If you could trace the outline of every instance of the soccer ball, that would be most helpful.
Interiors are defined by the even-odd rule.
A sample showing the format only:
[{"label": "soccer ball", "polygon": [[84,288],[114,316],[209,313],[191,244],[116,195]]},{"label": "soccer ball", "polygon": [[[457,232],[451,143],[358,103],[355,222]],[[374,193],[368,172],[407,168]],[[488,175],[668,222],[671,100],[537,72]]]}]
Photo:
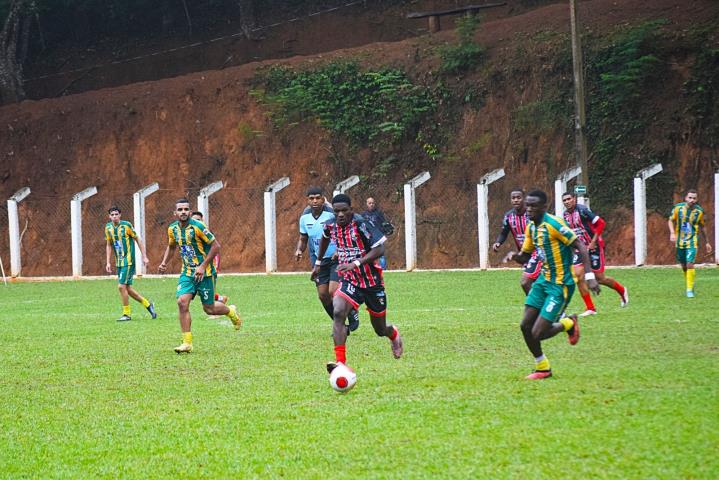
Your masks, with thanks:
[{"label": "soccer ball", "polygon": [[334,390],[341,393],[345,393],[352,389],[356,383],[356,374],[352,369],[341,363],[338,363],[336,367],[332,371],[329,378],[330,384]]}]

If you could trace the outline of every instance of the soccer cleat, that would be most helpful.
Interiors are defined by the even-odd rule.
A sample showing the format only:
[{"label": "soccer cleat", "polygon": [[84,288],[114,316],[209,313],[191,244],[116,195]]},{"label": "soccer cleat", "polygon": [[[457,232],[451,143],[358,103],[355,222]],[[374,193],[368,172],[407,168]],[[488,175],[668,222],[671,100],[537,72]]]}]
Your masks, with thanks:
[{"label": "soccer cleat", "polygon": [[116,320],[119,322],[130,321],[131,319],[132,318],[128,315],[122,315],[121,317]]},{"label": "soccer cleat", "polygon": [[595,315],[597,315],[597,312],[594,310],[589,309],[578,315],[580,317],[585,317]]},{"label": "soccer cleat", "polygon": [[575,315],[571,315],[567,317],[572,319],[574,323],[574,326],[568,330],[567,329],[568,339],[570,345],[576,345],[580,338],[580,329],[578,321],[578,317]]},{"label": "soccer cleat", "polygon": [[191,353],[193,349],[193,348],[192,344],[184,343],[183,343],[179,346],[174,348],[174,351],[179,354],[184,353]]},{"label": "soccer cleat", "polygon": [[148,312],[151,314],[151,318],[154,319],[158,318],[157,317],[157,314],[155,308],[154,303],[150,303],[150,304],[147,308]]},{"label": "soccer cleat", "polygon": [[687,290],[686,293],[687,298],[694,298],[695,296],[694,291],[692,290]]},{"label": "soccer cleat", "polygon": [[552,376],[552,374],[551,370],[535,370],[535,371],[526,377],[526,379],[533,380],[539,380],[548,378]]},{"label": "soccer cleat", "polygon": [[234,305],[230,305],[228,308],[230,309],[230,313],[229,317],[233,324],[236,330],[240,329],[242,325],[242,321],[241,318],[237,312],[237,307]]},{"label": "soccer cleat", "polygon": [[360,322],[359,313],[356,309],[352,309],[349,314],[348,317],[349,322],[348,323],[349,331],[356,331],[359,326]]},{"label": "soccer cleat", "polygon": [[229,298],[227,295],[218,295],[217,300],[219,302],[225,304],[228,302]]},{"label": "soccer cleat", "polygon": [[398,330],[395,325],[394,329],[396,333],[395,339],[391,341],[391,347],[394,358],[398,359],[402,356],[403,352],[403,342]]},{"label": "soccer cleat", "polygon": [[621,300],[620,307],[625,307],[628,305],[629,301],[628,288],[626,287],[624,287],[624,292],[621,296]]},{"label": "soccer cleat", "polygon": [[340,362],[328,362],[326,365],[326,367],[328,374],[331,374],[333,370],[337,367]]}]

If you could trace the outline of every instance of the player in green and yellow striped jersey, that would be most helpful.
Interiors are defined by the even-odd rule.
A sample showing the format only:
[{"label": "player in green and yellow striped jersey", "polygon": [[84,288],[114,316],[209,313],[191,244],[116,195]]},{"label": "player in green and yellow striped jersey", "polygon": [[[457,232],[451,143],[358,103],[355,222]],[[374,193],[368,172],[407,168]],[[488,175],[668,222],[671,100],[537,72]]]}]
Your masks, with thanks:
[{"label": "player in green and yellow striped jersey", "polygon": [[564,311],[572,296],[575,286],[573,275],[573,256],[575,248],[579,253],[585,268],[585,279],[590,290],[598,295],[599,286],[591,269],[589,253],[586,247],[562,218],[546,213],[547,203],[547,194],[539,189],[528,193],[525,200],[526,210],[531,222],[527,224],[524,242],[519,254],[507,256],[522,264],[526,263],[536,249],[544,273],[533,284],[525,302],[525,309],[521,327],[525,342],[535,359],[535,370],[526,379],[544,379],[552,375],[549,361],[542,352],[541,341],[551,338],[561,332],[567,332],[570,344],[575,345],[579,339],[579,323],[576,315],[564,317]]},{"label": "player in green and yellow striped jersey", "polygon": [[149,262],[141,240],[137,235],[131,223],[121,220],[121,211],[117,206],[113,206],[108,211],[110,221],[105,226],[106,250],[106,273],[112,273],[111,256],[114,251],[118,280],[118,288],[120,293],[123,313],[118,321],[131,321],[131,308],[129,304],[129,296],[142,304],[149,312],[153,319],[158,318],[153,304],[137,292],[132,286],[136,263],[134,243],[136,242],[142,256],[142,261],[146,266]]},{"label": "player in green and yellow striped jersey", "polygon": [[686,295],[690,298],[694,297],[695,270],[694,266],[698,245],[698,235],[700,230],[706,241],[706,247],[707,254],[711,254],[712,248],[705,230],[704,219],[704,210],[698,204],[698,195],[696,190],[691,189],[687,191],[684,202],[679,203],[674,206],[668,220],[668,225],[670,233],[670,241],[675,244],[677,261],[682,265],[686,286]]},{"label": "player in green and yellow striped jersey", "polygon": [[212,260],[220,251],[220,244],[204,223],[191,218],[191,210],[189,200],[182,198],[176,201],[175,215],[178,220],[168,226],[168,244],[159,268],[160,273],[167,271],[167,261],[171,252],[179,248],[182,265],[176,293],[183,343],[174,349],[178,353],[189,353],[193,350],[191,328],[190,303],[195,296],[199,294],[205,312],[210,315],[226,315],[239,330],[241,321],[234,305],[228,306],[215,300],[215,268]]}]

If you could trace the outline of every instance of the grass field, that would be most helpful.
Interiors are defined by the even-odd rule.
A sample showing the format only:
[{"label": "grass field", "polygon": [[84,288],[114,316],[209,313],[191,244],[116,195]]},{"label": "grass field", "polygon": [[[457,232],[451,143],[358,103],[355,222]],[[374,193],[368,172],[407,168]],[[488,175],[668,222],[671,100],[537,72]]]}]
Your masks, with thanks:
[{"label": "grass field", "polygon": [[[571,348],[563,334],[544,343],[556,377],[535,383],[523,379],[534,365],[517,329],[523,306],[518,271],[393,273],[386,275],[390,321],[397,323],[405,339],[405,357],[393,360],[388,341],[376,337],[363,310],[361,327],[348,340],[348,363],[358,372],[358,385],[347,395],[336,394],[329,386],[323,364],[333,359],[329,323],[316,299],[313,286],[305,276],[221,277],[218,289],[237,303],[245,321],[243,329],[236,333],[227,321],[209,319],[193,304],[195,353],[179,357],[171,349],[181,342],[174,297],[175,279],[141,279],[135,287],[156,302],[161,317],[154,320],[135,302],[132,322],[115,322],[121,313],[114,281],[14,284],[0,290],[0,327],[1,339],[0,478],[519,478],[716,478],[719,474],[719,268],[698,270],[696,299],[683,297],[683,279],[679,269],[620,270],[609,273],[630,287],[631,305],[621,310],[617,294],[605,288],[596,302],[601,314],[583,322],[581,343]],[[570,310],[579,312],[582,300],[576,295]]]}]

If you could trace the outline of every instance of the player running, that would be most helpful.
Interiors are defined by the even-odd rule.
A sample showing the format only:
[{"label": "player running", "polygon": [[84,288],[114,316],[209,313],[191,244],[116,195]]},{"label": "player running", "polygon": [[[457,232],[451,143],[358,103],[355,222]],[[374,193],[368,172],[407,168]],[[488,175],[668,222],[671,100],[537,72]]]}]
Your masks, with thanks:
[{"label": "player running", "polygon": [[[520,250],[524,241],[526,226],[530,221],[524,203],[524,191],[520,189],[511,190],[510,197],[510,201],[513,208],[505,213],[502,224],[502,229],[500,233],[492,247],[493,251],[497,252],[508,236],[511,233],[516,245],[518,251]],[[542,262],[538,260],[536,250],[531,256],[527,263],[523,265],[524,269],[521,277],[520,284],[526,295],[530,290],[532,285],[539,275],[541,271]]]},{"label": "player running", "polygon": [[[606,276],[604,272],[605,266],[604,241],[601,235],[606,225],[605,221],[585,206],[577,203],[576,194],[567,191],[562,197],[562,201],[565,207],[564,219],[588,249],[592,271],[595,273],[598,283],[612,288],[620,295],[620,307],[626,307],[629,302],[628,289],[611,277]],[[586,308],[586,310],[578,316],[583,317],[591,315],[596,315],[597,311],[584,278],[584,267],[578,254],[574,255],[574,268],[579,281],[578,287]]]},{"label": "player running", "polygon": [[[307,192],[308,206],[299,219],[299,236],[294,257],[299,262],[305,250],[309,247],[309,254],[312,267],[316,264],[318,259],[317,255],[325,224],[335,221],[335,216],[331,206],[327,206],[321,187],[310,187]],[[328,315],[333,321],[333,302],[332,298],[339,284],[339,277],[337,271],[338,261],[335,254],[337,249],[332,242],[326,250],[324,255],[319,264],[319,273],[313,280],[316,286],[319,299]],[[357,309],[352,309],[349,314],[348,333],[357,329],[359,325],[359,315]]]},{"label": "player running", "polygon": [[120,294],[122,306],[122,316],[116,321],[131,321],[131,308],[129,304],[129,296],[140,303],[148,310],[153,320],[158,317],[153,303],[149,301],[132,287],[133,279],[135,272],[135,246],[133,242],[137,243],[145,267],[149,264],[142,241],[138,236],[130,222],[121,220],[121,211],[119,207],[113,206],[108,211],[110,221],[105,225],[106,251],[106,273],[112,273],[111,260],[111,255],[114,251],[118,280],[118,289]]},{"label": "player running", "polygon": [[[386,337],[390,340],[393,356],[399,360],[403,352],[403,341],[396,326],[386,324],[386,314],[387,300],[383,282],[382,271],[378,266],[377,261],[384,252],[384,244],[386,238],[379,229],[360,216],[353,213],[350,196],[339,194],[333,198],[332,203],[336,218],[334,222],[325,223],[324,229],[317,256],[322,259],[331,241],[335,243],[339,259],[337,271],[342,279],[333,299],[333,330],[335,361],[327,364],[327,369],[330,374],[339,362],[346,365],[346,346],[347,332],[344,324],[348,314],[352,308],[358,309],[360,304],[365,303],[376,335]],[[321,262],[317,259],[311,276],[313,280],[319,275]]]},{"label": "player running", "polygon": [[193,351],[191,327],[190,303],[199,293],[203,309],[209,315],[226,315],[238,330],[241,326],[241,320],[234,305],[228,306],[215,300],[214,292],[216,271],[213,262],[214,257],[220,252],[220,243],[203,223],[190,218],[191,209],[189,200],[182,198],[176,201],[175,216],[179,219],[168,226],[168,244],[159,267],[160,274],[167,271],[167,261],[170,253],[179,247],[182,266],[176,293],[182,337],[182,344],[174,349],[176,353],[189,353]]},{"label": "player running", "polygon": [[547,194],[537,189],[528,193],[526,199],[527,213],[531,221],[525,232],[525,239],[520,253],[510,252],[509,256],[521,264],[526,263],[536,249],[543,266],[543,275],[534,283],[525,301],[525,307],[521,328],[525,342],[535,359],[535,371],[525,378],[535,380],[551,377],[552,373],[549,360],[542,352],[541,341],[551,338],[561,332],[567,332],[570,345],[576,345],[580,337],[579,322],[577,316],[563,317],[563,313],[570,301],[574,290],[574,281],[572,271],[573,251],[578,251],[586,270],[585,279],[593,292],[599,294],[600,288],[592,272],[587,248],[563,220],[556,216],[546,213],[547,203]]},{"label": "player running", "polygon": [[[220,268],[220,257],[218,253],[213,260],[213,262],[215,269],[215,284],[218,272],[219,274]],[[192,211],[191,218],[200,222],[204,223],[204,216],[202,212],[198,211]],[[227,304],[229,297],[226,295],[221,295],[215,292],[215,300],[225,304]]]},{"label": "player running", "polygon": [[698,245],[698,234],[700,229],[706,241],[705,247],[707,254],[711,254],[712,248],[705,229],[704,210],[698,204],[698,194],[696,190],[690,188],[685,195],[685,201],[675,205],[668,220],[668,226],[670,233],[670,241],[675,244],[677,261],[681,264],[685,279],[686,287],[686,296],[694,299],[695,270],[694,266]]}]

